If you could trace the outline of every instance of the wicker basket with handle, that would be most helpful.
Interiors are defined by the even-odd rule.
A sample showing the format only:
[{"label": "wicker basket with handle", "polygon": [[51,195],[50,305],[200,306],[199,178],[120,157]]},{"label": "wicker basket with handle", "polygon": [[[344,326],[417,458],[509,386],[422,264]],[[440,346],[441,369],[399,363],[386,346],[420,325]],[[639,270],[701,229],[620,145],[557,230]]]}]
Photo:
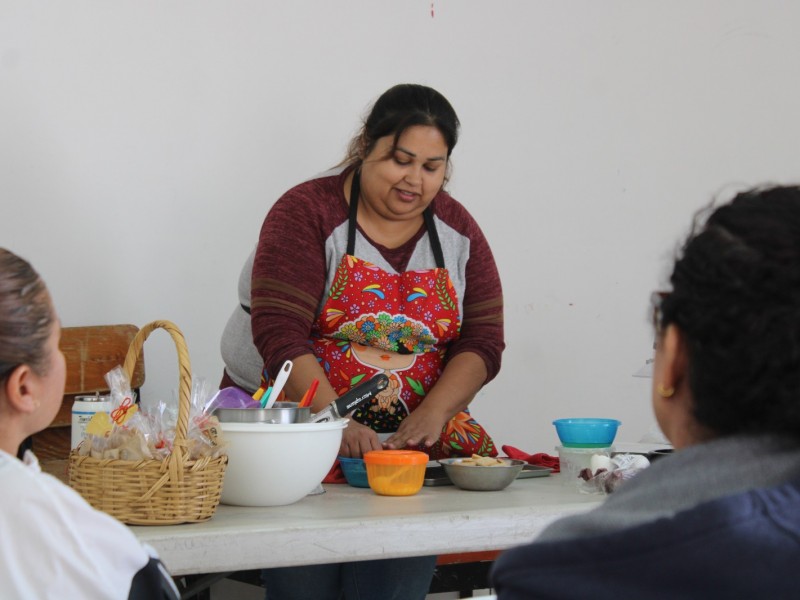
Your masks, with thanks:
[{"label": "wicker basket with handle", "polygon": [[227,459],[225,455],[214,458],[206,457],[190,461],[187,440],[192,383],[190,361],[184,337],[178,327],[169,321],[159,320],[150,323],[141,328],[131,343],[123,367],[124,372],[130,377],[141,355],[144,342],[152,331],[161,328],[169,333],[177,349],[179,370],[179,394],[178,418],[172,451],[167,458],[135,461],[115,459],[100,459],[79,455],[75,448],[69,453],[69,484],[93,506],[128,524],[141,525],[163,525],[206,521],[211,517],[219,504]]}]

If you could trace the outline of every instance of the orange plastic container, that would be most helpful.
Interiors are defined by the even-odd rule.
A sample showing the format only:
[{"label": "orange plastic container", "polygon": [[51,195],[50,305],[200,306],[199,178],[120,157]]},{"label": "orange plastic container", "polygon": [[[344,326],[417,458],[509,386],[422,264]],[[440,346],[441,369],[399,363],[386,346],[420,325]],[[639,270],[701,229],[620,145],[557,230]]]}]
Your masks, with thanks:
[{"label": "orange plastic container", "polygon": [[368,482],[372,490],[379,495],[404,496],[416,494],[422,487],[427,463],[429,459],[427,454],[419,451],[401,450],[381,450],[364,453],[364,461],[366,466]]}]

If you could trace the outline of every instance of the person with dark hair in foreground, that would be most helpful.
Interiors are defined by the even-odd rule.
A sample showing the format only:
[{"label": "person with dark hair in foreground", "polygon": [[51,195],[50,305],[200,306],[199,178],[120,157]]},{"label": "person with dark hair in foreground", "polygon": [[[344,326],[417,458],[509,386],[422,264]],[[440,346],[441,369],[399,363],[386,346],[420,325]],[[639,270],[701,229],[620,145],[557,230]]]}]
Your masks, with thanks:
[{"label": "person with dark hair in foreground", "polygon": [[178,599],[178,591],[153,550],[142,545],[127,527],[112,517],[91,507],[80,495],[54,477],[41,472],[38,462],[30,450],[25,451],[21,461],[17,456],[21,444],[31,435],[47,427],[56,415],[62,402],[66,373],[64,357],[59,348],[60,323],[44,283],[28,262],[0,247],[0,491],[0,596],[11,599],[90,598],[142,600]]},{"label": "person with dark hair in foreground", "polygon": [[800,187],[774,187],[744,192],[712,212],[704,223],[698,221],[676,260],[671,277],[671,291],[653,294],[654,324],[657,335],[652,398],[655,419],[676,450],[624,484],[597,509],[552,523],[534,543],[507,551],[497,560],[490,575],[500,600],[531,598],[795,598],[798,594],[796,575],[800,560]]}]

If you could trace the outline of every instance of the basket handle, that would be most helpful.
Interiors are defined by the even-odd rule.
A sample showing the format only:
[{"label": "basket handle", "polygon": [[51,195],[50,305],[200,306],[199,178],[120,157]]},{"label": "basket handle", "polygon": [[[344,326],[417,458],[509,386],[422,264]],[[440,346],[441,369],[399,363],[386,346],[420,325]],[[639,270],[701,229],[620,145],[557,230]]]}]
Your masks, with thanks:
[{"label": "basket handle", "polygon": [[178,464],[171,464],[170,468],[180,478],[183,462],[188,459],[188,448],[187,439],[191,389],[192,385],[191,366],[187,347],[183,334],[176,324],[166,320],[157,320],[144,325],[136,334],[129,347],[123,366],[123,370],[130,380],[141,354],[144,342],[155,329],[163,329],[169,333],[176,347],[178,356],[179,380],[178,417],[171,459],[176,459]]}]

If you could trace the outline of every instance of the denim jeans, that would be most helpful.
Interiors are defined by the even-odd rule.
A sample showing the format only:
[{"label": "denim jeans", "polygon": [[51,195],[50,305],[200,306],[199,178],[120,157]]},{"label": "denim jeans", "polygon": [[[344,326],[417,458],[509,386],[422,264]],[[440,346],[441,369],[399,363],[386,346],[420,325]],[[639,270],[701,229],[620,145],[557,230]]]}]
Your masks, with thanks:
[{"label": "denim jeans", "polygon": [[347,563],[266,569],[262,570],[262,580],[266,589],[266,600],[424,600],[429,589],[436,563],[436,556],[351,562]]}]

